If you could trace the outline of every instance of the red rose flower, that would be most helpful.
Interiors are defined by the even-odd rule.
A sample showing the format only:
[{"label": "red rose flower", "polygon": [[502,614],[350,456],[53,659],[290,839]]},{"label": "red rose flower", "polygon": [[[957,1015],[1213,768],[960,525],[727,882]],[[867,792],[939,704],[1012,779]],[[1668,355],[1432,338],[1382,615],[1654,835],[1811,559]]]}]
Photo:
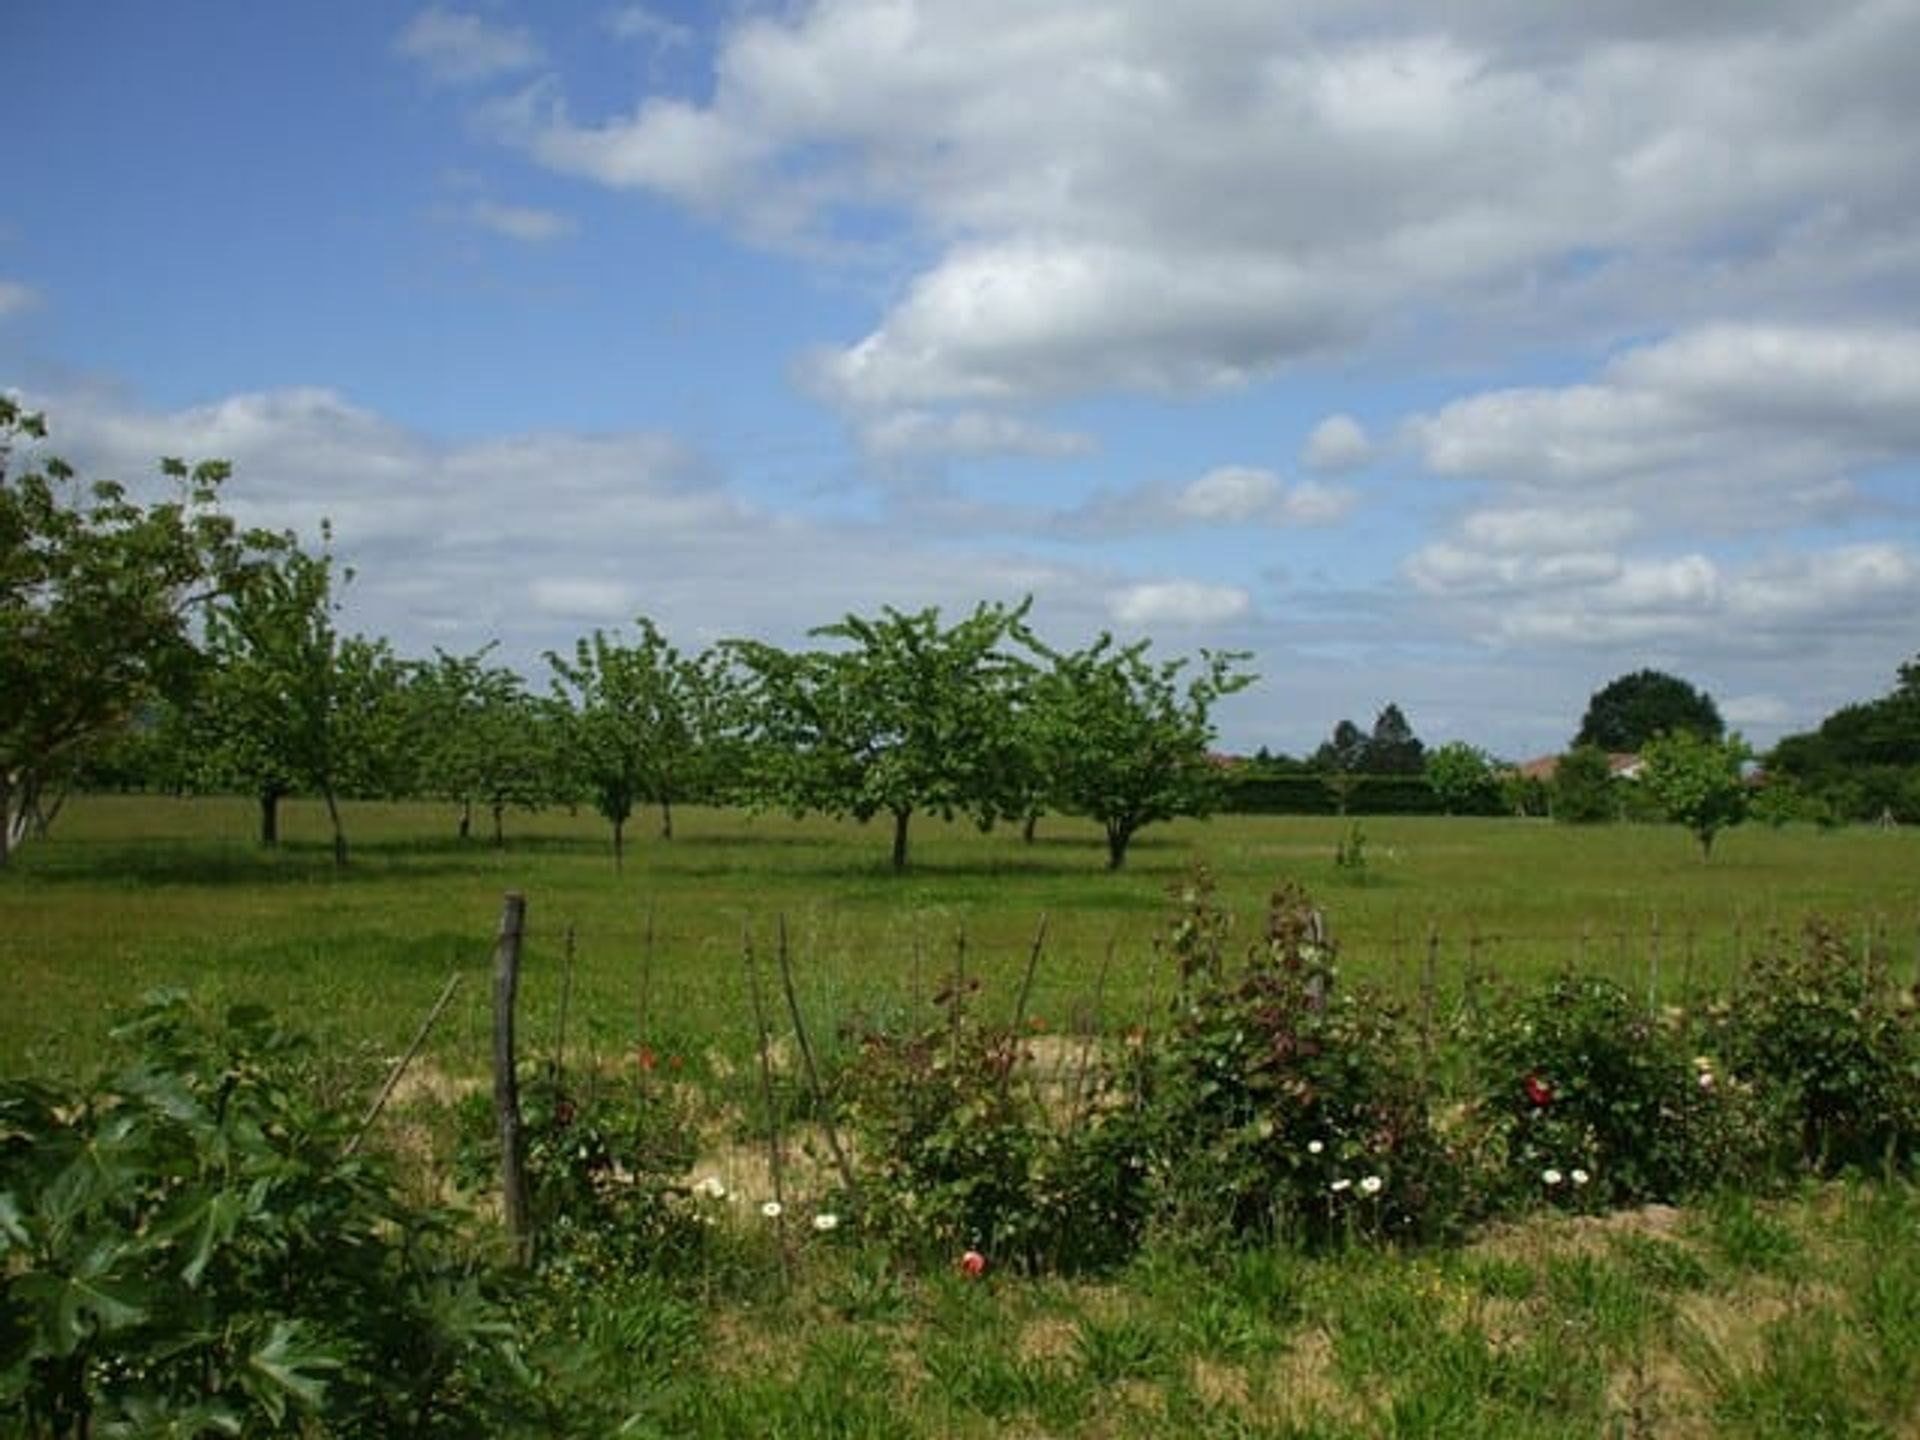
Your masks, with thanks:
[{"label": "red rose flower", "polygon": [[1553,1100],[1553,1088],[1536,1073],[1529,1073],[1524,1082],[1528,1099],[1535,1107],[1545,1107]]}]

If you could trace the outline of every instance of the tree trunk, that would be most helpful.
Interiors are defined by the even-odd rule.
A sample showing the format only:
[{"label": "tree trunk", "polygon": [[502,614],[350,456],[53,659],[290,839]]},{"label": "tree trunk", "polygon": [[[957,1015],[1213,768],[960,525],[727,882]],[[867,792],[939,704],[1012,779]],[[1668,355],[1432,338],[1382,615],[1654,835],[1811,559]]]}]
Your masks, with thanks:
[{"label": "tree trunk", "polygon": [[348,863],[348,845],[336,797],[330,785],[322,788],[332,828],[333,836],[333,852],[334,862],[337,868],[344,868]]},{"label": "tree trunk", "polygon": [[11,775],[0,770],[0,869],[5,869],[10,861],[12,846],[14,787]]},{"label": "tree trunk", "polygon": [[1107,828],[1108,863],[1106,868],[1110,871],[1116,871],[1123,868],[1132,833],[1132,827],[1110,823]]},{"label": "tree trunk", "polygon": [[624,849],[624,818],[612,821],[613,827],[614,855],[617,873],[623,869]]},{"label": "tree trunk", "polygon": [[278,806],[282,793],[275,787],[265,787],[258,794],[259,814],[259,843],[263,848],[276,848],[279,842]]},{"label": "tree trunk", "polygon": [[503,822],[504,802],[496,801],[491,805],[492,827],[492,842],[495,849],[504,849],[504,833]]},{"label": "tree trunk", "polygon": [[462,802],[462,807],[457,829],[458,839],[463,843],[469,840],[471,834],[472,816],[473,807],[471,798],[465,798]]},{"label": "tree trunk", "polygon": [[1034,843],[1036,834],[1037,823],[1040,816],[1038,811],[1032,811],[1025,816],[1022,827],[1022,838],[1023,842],[1030,845]]},{"label": "tree trunk", "polygon": [[661,839],[669,841],[673,838],[673,818],[672,803],[671,798],[663,795],[660,801],[661,816],[662,820]]},{"label": "tree trunk", "polygon": [[892,851],[892,869],[897,873],[904,872],[907,866],[908,850],[908,828],[912,813],[911,809],[903,810],[896,809],[893,813],[894,817],[894,833]]}]

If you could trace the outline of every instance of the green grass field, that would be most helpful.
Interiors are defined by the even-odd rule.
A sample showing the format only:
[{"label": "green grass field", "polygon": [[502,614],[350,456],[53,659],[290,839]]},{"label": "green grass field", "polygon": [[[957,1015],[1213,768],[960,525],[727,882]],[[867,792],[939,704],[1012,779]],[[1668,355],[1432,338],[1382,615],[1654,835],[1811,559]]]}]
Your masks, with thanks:
[{"label": "green grass field", "polygon": [[[1435,819],[1365,820],[1365,880],[1333,864],[1346,821],[1233,817],[1148,831],[1125,873],[1107,874],[1091,828],[1048,820],[1037,843],[919,820],[911,875],[890,874],[883,828],[689,810],[673,843],[641,838],[619,875],[592,816],[513,817],[506,850],[456,842],[444,807],[352,806],[353,866],[335,872],[318,807],[290,806],[282,851],[259,851],[244,802],[82,798],[0,878],[0,947],[11,995],[0,1016],[0,1070],[73,1070],[100,1053],[110,1013],[155,985],[187,986],[210,1001],[262,1001],[335,1045],[354,1113],[452,971],[468,979],[420,1069],[478,1078],[486,1062],[489,957],[504,890],[525,892],[531,915],[522,1032],[527,1051],[551,1053],[571,928],[570,1060],[608,1059],[641,1043],[685,1056],[711,1107],[708,1165],[757,1200],[747,1066],[751,1030],[742,936],[766,956],[785,917],[802,1000],[826,1049],[841,1018],[925,1013],[963,946],[989,1014],[1009,1008],[1042,915],[1048,924],[1032,1012],[1055,1028],[1151,1019],[1169,987],[1152,941],[1171,913],[1167,890],[1203,861],[1250,939],[1274,884],[1295,879],[1317,896],[1341,945],[1346,979],[1416,993],[1434,932],[1441,988],[1585,966],[1668,997],[1728,980],[1742,951],[1820,911],[1884,952],[1903,979],[1920,963],[1920,835],[1902,831],[1736,830],[1707,864],[1678,829]],[[1780,1198],[1721,1194],[1684,1213],[1657,1206],[1605,1216],[1538,1215],[1434,1251],[1148,1248],[1117,1272],[1094,1278],[919,1270],[851,1227],[824,1238],[801,1229],[782,1260],[756,1205],[742,1205],[697,1274],[549,1275],[544,1329],[573,1348],[553,1375],[579,1410],[577,1432],[650,1435],[935,1436],[1559,1437],[1886,1435],[1920,1433],[1920,1189],[1891,1180],[1801,1185]],[[379,1134],[431,1191],[443,1183],[452,1091],[428,1086],[388,1115]],[[496,1224],[484,1195],[471,1213],[483,1247]]]},{"label": "green grass field", "polygon": [[[1437,984],[1445,991],[1473,974],[1522,979],[1577,965],[1677,998],[1682,986],[1718,984],[1766,933],[1820,911],[1889,953],[1899,975],[1920,962],[1920,834],[1898,830],[1741,829],[1724,836],[1708,864],[1681,830],[1654,826],[1568,827],[1529,821],[1381,817],[1362,821],[1367,861],[1363,880],[1332,863],[1350,822],[1327,818],[1223,817],[1148,829],[1123,873],[1107,874],[1093,827],[1049,818],[1032,846],[1013,833],[916,818],[911,874],[889,873],[885,827],[707,810],[681,811],[674,841],[652,839],[650,818],[638,816],[624,873],[614,873],[603,824],[588,812],[509,816],[507,848],[456,841],[448,807],[370,804],[349,807],[354,864],[336,873],[318,805],[289,805],[279,853],[253,845],[251,807],[242,801],[105,797],[75,799],[48,839],[28,844],[0,880],[0,944],[12,995],[0,1015],[0,1054],[8,1069],[71,1066],[93,1053],[109,1012],[156,985],[185,986],[208,998],[261,1001],[328,1035],[389,1052],[403,1043],[451,970],[484,976],[504,890],[528,895],[527,1031],[540,1037],[556,1023],[566,932],[576,937],[570,1027],[577,1044],[606,1052],[646,1039],[658,1047],[743,1051],[750,1029],[740,953],[747,934],[765,956],[784,916],[803,1000],[825,1033],[849,1013],[886,1016],[925,1002],[950,973],[963,935],[967,971],[985,980],[983,1005],[1008,1004],[1042,916],[1048,925],[1033,1009],[1058,1028],[1149,1018],[1167,985],[1151,941],[1169,913],[1168,892],[1196,862],[1208,864],[1247,936],[1256,935],[1266,894],[1285,878],[1302,882],[1326,910],[1349,979],[1411,992],[1420,982],[1431,932],[1438,933]],[[434,1043],[435,1059],[450,1070],[478,1070],[486,1032],[486,985],[469,982]]]}]

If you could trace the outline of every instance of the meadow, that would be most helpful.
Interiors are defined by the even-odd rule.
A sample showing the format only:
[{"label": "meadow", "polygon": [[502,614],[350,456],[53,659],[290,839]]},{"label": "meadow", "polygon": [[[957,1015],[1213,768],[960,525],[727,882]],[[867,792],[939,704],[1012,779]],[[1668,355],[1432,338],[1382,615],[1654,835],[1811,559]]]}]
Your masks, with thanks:
[{"label": "meadow", "polygon": [[[1645,825],[1574,827],[1507,819],[1368,817],[1361,868],[1334,864],[1354,822],[1328,817],[1225,816],[1149,828],[1123,872],[1105,873],[1094,827],[1049,816],[1030,845],[1013,832],[916,817],[910,873],[889,872],[885,826],[693,808],[677,812],[674,840],[653,839],[641,814],[623,870],[615,873],[604,824],[589,812],[508,815],[506,848],[457,839],[449,806],[349,804],[353,863],[336,871],[318,804],[289,803],[278,852],[253,844],[253,808],[241,800],[82,796],[0,876],[0,950],[12,992],[0,1013],[0,1054],[9,1070],[72,1067],[95,1052],[106,1013],[156,986],[183,986],[208,999],[258,1001],[347,1040],[390,1051],[404,1044],[449,973],[484,976],[505,890],[525,893],[529,916],[525,1002],[531,1032],[556,1024],[568,931],[574,936],[569,1019],[579,1046],[744,1050],[751,1033],[741,954],[748,939],[767,955],[784,918],[803,1002],[825,1035],[850,1014],[882,1019],[916,1011],[961,961],[992,1003],[1010,1003],[1043,916],[1046,929],[1031,1009],[1060,1029],[1113,1028],[1153,1019],[1169,980],[1152,944],[1170,912],[1169,892],[1202,863],[1251,939],[1275,884],[1298,880],[1324,909],[1348,981],[1411,994],[1431,967],[1441,994],[1484,980],[1526,981],[1573,968],[1667,997],[1726,982],[1747,950],[1816,911],[1885,953],[1900,974],[1920,964],[1920,835],[1910,830],[1743,827],[1724,836],[1708,863],[1678,827]],[[485,1061],[486,987],[465,984],[432,1052],[446,1069],[476,1072]]]},{"label": "meadow", "polygon": [[[719,1226],[658,1264],[624,1261],[582,1229],[514,1302],[545,1385],[547,1416],[527,1433],[839,1436],[1665,1436],[1897,1435],[1920,1424],[1920,1190],[1893,1174],[1712,1190],[1687,1207],[1525,1207],[1436,1244],[1386,1247],[1354,1235],[1311,1247],[1169,1235],[1097,1270],[1028,1272],[998,1258],[977,1277],[883,1237],[883,1224],[809,1225],[831,1195],[824,1157],[810,1148],[789,1054],[788,1216],[762,1218],[769,1181],[756,1114],[745,947],[766,967],[784,920],[800,1002],[828,1067],[847,1061],[856,1021],[910,1030],[939,1022],[935,1001],[957,967],[983,983],[973,1006],[983,1022],[1009,1020],[1035,943],[1040,954],[1019,1030],[1119,1034],[1165,1017],[1175,965],[1165,946],[1175,891],[1204,863],[1235,923],[1231,949],[1257,941],[1275,884],[1305,885],[1339,945],[1342,987],[1373,986],[1452,1016],[1483,987],[1527,990],[1574,971],[1609,975],[1660,1010],[1734,984],[1745,956],[1819,911],[1905,983],[1920,965],[1920,837],[1903,830],[1744,827],[1723,837],[1709,863],[1678,828],[1425,818],[1364,820],[1357,866],[1350,821],[1230,816],[1147,831],[1123,873],[1107,874],[1093,828],[1048,818],[1036,841],[918,818],[911,873],[891,874],[884,827],[717,811],[680,811],[673,841],[640,838],[616,873],[603,827],[591,814],[510,816],[506,848],[458,840],[445,806],[353,805],[353,864],[336,871],[319,807],[290,806],[277,853],[253,845],[251,807],[238,801],[83,796],[0,877],[0,952],[12,990],[0,1017],[0,1071],[75,1072],[104,1056],[111,1014],[155,986],[187,987],[212,1007],[258,1001],[322,1040],[323,1074],[354,1115],[452,972],[466,979],[403,1095],[373,1134],[427,1199],[458,1198],[480,1249],[498,1244],[485,1170],[462,1172],[456,1154],[485,1073],[491,954],[503,891],[524,892],[530,912],[521,1032],[532,1065],[561,1060],[586,1084],[694,1106],[699,1152],[686,1176],[725,1175]],[[546,1116],[535,1128],[570,1147],[582,1139],[580,1126]]]}]

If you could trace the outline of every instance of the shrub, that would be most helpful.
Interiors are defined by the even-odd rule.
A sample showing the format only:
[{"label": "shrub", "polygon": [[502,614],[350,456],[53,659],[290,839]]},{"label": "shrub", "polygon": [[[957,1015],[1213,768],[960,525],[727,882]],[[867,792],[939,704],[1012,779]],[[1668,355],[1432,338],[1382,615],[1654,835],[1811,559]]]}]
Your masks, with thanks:
[{"label": "shrub", "polygon": [[864,1226],[883,1236],[952,1256],[972,1248],[1000,1263],[1036,1264],[1046,1247],[1047,1224],[1041,1184],[1047,1130],[1029,1075],[1022,1073],[1019,1038],[1007,1028],[979,1026],[967,1013],[962,996],[941,997],[950,1008],[949,1023],[906,1035],[871,1031],[846,1075],[850,1096],[848,1115],[859,1141]]},{"label": "shrub", "polygon": [[1726,1151],[1721,1136],[1723,1098],[1699,1084],[1698,1073],[1679,1034],[1659,1024],[1619,986],[1604,978],[1568,976],[1517,1002],[1495,1007],[1478,1035],[1480,1150],[1493,1162],[1484,1197],[1488,1207],[1539,1200],[1569,1206],[1625,1205],[1676,1199],[1712,1177]]},{"label": "shrub", "polygon": [[1428,1121],[1425,1098],[1394,1008],[1376,998],[1336,994],[1335,950],[1304,892],[1287,885],[1272,896],[1265,933],[1237,966],[1225,962],[1226,919],[1213,903],[1210,879],[1202,871],[1182,889],[1183,913],[1176,919],[1166,948],[1180,967],[1182,982],[1170,1028],[1152,1041],[1140,1069],[1137,1097],[1157,1220],[1178,1238],[1283,1233],[1312,1244],[1357,1231],[1397,1237],[1430,1231],[1444,1214],[1446,1159]]},{"label": "shrub", "polygon": [[1731,1069],[1783,1123],[1776,1133],[1787,1151],[1781,1160],[1825,1172],[1848,1166],[1910,1161],[1920,1140],[1920,1050],[1911,1009],[1903,1005],[1879,955],[1855,957],[1835,927],[1817,918],[1808,921],[1798,944],[1780,936],[1754,957],[1725,1016],[1720,1042]]},{"label": "shrub", "polygon": [[[584,1271],[607,1278],[615,1271],[667,1270],[699,1253],[703,1235],[698,1204],[682,1178],[698,1156],[694,1121],[673,1087],[642,1076],[637,1080],[595,1080],[581,1087],[547,1067],[527,1065],[521,1088],[521,1112],[531,1216],[536,1237],[536,1264],[550,1272]],[[496,1185],[499,1173],[497,1123],[490,1094],[474,1094],[463,1102],[459,1169],[465,1179],[483,1188]]]},{"label": "shrub", "polygon": [[253,1006],[231,1010],[220,1025],[206,1022],[177,995],[156,995],[114,1035],[129,1055],[121,1067],[78,1089],[15,1080],[0,1087],[0,1405],[25,1418],[33,1434],[323,1432],[347,1435],[498,1433],[533,1397],[497,1280],[455,1257],[448,1214],[405,1204],[386,1168],[374,1157],[342,1158],[349,1127],[305,1097],[309,1047]]}]

